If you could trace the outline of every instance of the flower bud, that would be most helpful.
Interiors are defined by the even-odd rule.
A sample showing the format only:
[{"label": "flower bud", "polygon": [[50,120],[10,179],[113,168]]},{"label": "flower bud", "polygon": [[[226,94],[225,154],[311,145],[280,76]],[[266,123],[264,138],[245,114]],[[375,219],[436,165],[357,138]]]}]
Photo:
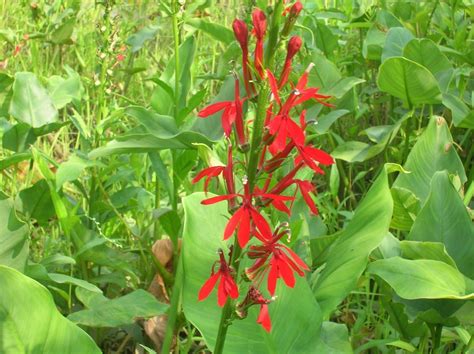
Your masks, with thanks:
[{"label": "flower bud", "polygon": [[248,44],[248,30],[247,26],[244,21],[237,19],[235,19],[232,26],[236,40],[238,41],[242,50],[247,50]]}]

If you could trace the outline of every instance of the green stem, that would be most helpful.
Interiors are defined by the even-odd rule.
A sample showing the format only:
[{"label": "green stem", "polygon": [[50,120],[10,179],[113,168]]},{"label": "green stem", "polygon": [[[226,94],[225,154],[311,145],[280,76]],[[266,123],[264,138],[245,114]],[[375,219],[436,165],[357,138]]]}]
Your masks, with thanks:
[{"label": "green stem", "polygon": [[271,22],[269,34],[265,55],[265,66],[273,70],[273,66],[274,62],[275,54],[277,50],[278,41],[278,37],[280,26],[283,9],[283,0],[278,0],[274,7]]},{"label": "green stem", "polygon": [[255,185],[256,181],[257,171],[260,154],[263,131],[269,94],[269,90],[267,86],[264,86],[261,90],[258,97],[257,103],[256,116],[254,121],[251,145],[249,156],[249,161],[248,166],[247,175],[250,191],[252,191]]},{"label": "green stem", "polygon": [[183,280],[182,271],[182,264],[181,257],[179,257],[178,262],[178,266],[174,285],[173,287],[171,300],[168,315],[167,325],[166,332],[161,352],[162,354],[166,354],[170,353],[170,349],[172,344],[173,337],[175,332],[175,326],[178,315],[180,305],[181,297],[181,293]]}]

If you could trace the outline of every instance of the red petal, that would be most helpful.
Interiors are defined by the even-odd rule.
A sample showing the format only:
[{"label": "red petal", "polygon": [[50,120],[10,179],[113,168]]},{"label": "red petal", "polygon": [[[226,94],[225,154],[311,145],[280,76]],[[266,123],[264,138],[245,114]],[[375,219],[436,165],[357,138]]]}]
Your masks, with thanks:
[{"label": "red petal", "polygon": [[312,159],[317,161],[324,165],[330,165],[334,163],[334,161],[332,157],[327,153],[319,149],[315,148],[311,146],[308,146],[304,148],[306,154],[312,158]]},{"label": "red petal", "polygon": [[278,278],[278,267],[276,263],[275,265],[275,258],[270,259],[270,270],[268,275],[267,286],[269,293],[273,296],[275,292],[276,286],[276,282]]},{"label": "red petal", "polygon": [[202,206],[203,205],[208,205],[216,203],[234,198],[238,194],[230,194],[226,195],[223,195],[210,198],[201,201]]},{"label": "red petal", "polygon": [[286,126],[287,132],[287,133],[295,143],[299,145],[303,145],[305,141],[305,137],[304,132],[293,120],[289,119]]},{"label": "red petal", "polygon": [[271,321],[268,310],[268,305],[266,304],[262,304],[261,307],[258,318],[257,319],[257,323],[261,324],[264,329],[268,332],[272,331],[271,330],[271,325],[272,327]]},{"label": "red petal", "polygon": [[213,177],[217,176],[223,171],[224,167],[225,166],[212,166],[207,168],[206,168],[201,171],[193,178],[192,183],[196,183],[204,177],[206,176]]},{"label": "red petal", "polygon": [[204,118],[216,113],[219,111],[224,109],[232,103],[231,101],[223,101],[225,102],[220,102],[212,104],[208,106],[199,112],[198,115],[199,117]]},{"label": "red petal", "polygon": [[278,258],[278,263],[279,273],[288,287],[293,288],[295,284],[295,280],[293,272],[289,265],[282,259]]},{"label": "red petal", "polygon": [[225,284],[225,275],[222,275],[218,286],[218,290],[217,294],[218,300],[218,305],[222,308],[225,304],[227,300],[227,294]]},{"label": "red petal", "polygon": [[266,239],[271,239],[272,234],[270,228],[267,221],[266,220],[259,212],[252,207],[250,208],[251,216],[251,217],[256,227],[260,232],[262,236]]},{"label": "red petal", "polygon": [[225,285],[226,293],[233,299],[237,299],[239,295],[238,288],[233,278],[230,274],[227,274],[225,277]]},{"label": "red petal", "polygon": [[237,226],[240,222],[242,217],[242,214],[244,211],[242,207],[237,210],[229,220],[226,226],[224,233],[224,240],[227,240],[234,232]]},{"label": "red petal", "polygon": [[291,212],[289,208],[282,202],[278,200],[273,200],[271,204],[277,209],[285,213],[290,216],[291,214]]},{"label": "red petal", "polygon": [[199,301],[201,301],[208,297],[211,292],[213,289],[220,275],[220,273],[218,272],[210,277],[204,284],[201,288],[199,292],[198,297]]},{"label": "red petal", "polygon": [[301,269],[308,271],[310,270],[309,268],[303,260],[291,249],[285,245],[282,245],[286,251],[287,251],[294,262],[296,262]]},{"label": "red petal", "polygon": [[278,91],[278,85],[274,76],[272,72],[268,69],[266,70],[268,79],[272,93],[275,99],[281,107],[281,102]]},{"label": "red petal", "polygon": [[250,218],[249,211],[243,208],[242,207],[243,211],[241,219],[239,226],[238,234],[237,236],[239,244],[241,248],[244,248],[245,246],[248,242],[250,238]]}]

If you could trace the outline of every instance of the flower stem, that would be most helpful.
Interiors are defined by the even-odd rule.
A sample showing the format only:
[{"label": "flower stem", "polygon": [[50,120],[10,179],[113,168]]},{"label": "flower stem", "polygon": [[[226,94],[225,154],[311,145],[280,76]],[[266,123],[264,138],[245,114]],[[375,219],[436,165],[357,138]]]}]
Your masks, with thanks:
[{"label": "flower stem", "polygon": [[253,128],[252,138],[249,156],[249,161],[248,166],[247,175],[250,191],[253,191],[255,184],[257,174],[257,170],[259,158],[259,154],[261,150],[262,146],[261,141],[262,143],[263,130],[266,114],[266,109],[268,101],[269,91],[268,87],[265,85],[260,91],[257,102],[256,116],[254,121]]}]

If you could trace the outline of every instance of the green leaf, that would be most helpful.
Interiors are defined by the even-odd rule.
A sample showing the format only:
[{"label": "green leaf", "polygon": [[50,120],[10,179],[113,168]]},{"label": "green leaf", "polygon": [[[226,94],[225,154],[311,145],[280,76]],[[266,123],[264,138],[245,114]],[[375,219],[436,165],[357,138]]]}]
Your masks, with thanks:
[{"label": "green leaf", "polygon": [[452,120],[455,126],[458,127],[474,129],[474,111],[467,106],[461,99],[449,93],[443,93],[443,105],[450,109],[452,113]]},{"label": "green leaf", "polygon": [[402,56],[403,50],[405,46],[408,42],[414,38],[413,34],[405,28],[401,27],[394,27],[389,30],[387,34],[385,42],[382,53],[382,62],[386,61],[389,58],[397,56]]},{"label": "green leaf", "polygon": [[394,204],[394,211],[392,220],[391,227],[399,230],[408,231],[410,230],[417,215],[420,209],[420,200],[416,197],[414,193],[407,189],[394,187],[391,190],[392,197]]},{"label": "green leaf", "polygon": [[13,202],[9,199],[2,199],[2,195],[0,192],[0,220],[3,220],[0,224],[0,265],[5,265],[16,269],[22,272],[25,270],[27,260],[29,252],[28,231],[28,227],[17,219],[15,212],[13,208]]},{"label": "green leaf", "polygon": [[340,324],[326,321],[322,323],[320,338],[315,348],[313,348],[311,352],[313,353],[336,354],[353,353],[350,341],[349,340],[348,332],[347,328],[345,324]]},{"label": "green leaf", "polygon": [[193,18],[186,21],[186,25],[189,25],[198,29],[202,31],[210,36],[214,39],[228,45],[234,40],[234,36],[232,31],[228,27],[215,23],[214,23],[197,18]]},{"label": "green leaf", "polygon": [[147,41],[154,39],[160,29],[160,25],[148,25],[132,35],[125,41],[130,46],[133,53],[137,52],[142,48]]},{"label": "green leaf", "polygon": [[315,125],[315,129],[318,134],[325,134],[338,119],[344,116],[349,113],[349,110],[343,109],[339,109],[341,110],[335,110],[317,119],[317,121]]},{"label": "green leaf", "polygon": [[36,219],[40,223],[46,223],[51,217],[55,215],[54,208],[50,194],[49,187],[45,179],[41,179],[32,186],[19,192],[16,202],[17,209],[30,218]]},{"label": "green leaf", "polygon": [[70,18],[63,23],[56,29],[52,32],[51,37],[51,41],[55,44],[71,44],[72,42],[71,37],[73,33],[75,22],[75,18]]},{"label": "green leaf", "polygon": [[448,253],[455,261],[458,269],[467,276],[474,279],[474,226],[467,210],[460,196],[451,183],[447,172],[444,171],[435,173],[432,179],[430,193],[424,205],[415,221],[407,239],[415,241],[426,241],[439,242],[444,244]]},{"label": "green leaf", "polygon": [[137,318],[148,318],[165,312],[168,306],[157,301],[153,295],[141,289],[132,292],[124,296],[110,300],[100,294],[91,295],[87,303],[88,309],[75,312],[68,316],[68,319],[76,323],[92,327],[116,327],[129,324],[133,324]]},{"label": "green leaf", "polygon": [[102,291],[96,286],[84,280],[76,278],[73,277],[65,274],[53,273],[48,273],[48,278],[54,282],[60,284],[72,284],[76,286],[87,290],[96,293],[102,294]]},{"label": "green leaf", "polygon": [[58,168],[56,174],[56,188],[59,190],[64,183],[73,181],[78,179],[83,171],[88,167],[95,165],[93,161],[86,160],[76,155],[73,155],[69,157],[68,161],[61,163]]},{"label": "green leaf", "polygon": [[61,109],[69,103],[73,101],[80,101],[84,90],[81,81],[79,74],[69,68],[68,71],[68,77],[64,78],[56,75],[52,76],[48,79],[48,91],[53,103],[57,109]]},{"label": "green leaf", "polygon": [[439,261],[422,259],[412,260],[408,260],[398,257],[393,257],[388,259],[378,260],[370,264],[368,268],[369,272],[380,277],[388,283],[401,298],[408,299],[474,299],[474,295],[472,285],[472,280],[465,278],[458,270],[443,262]]},{"label": "green leaf", "polygon": [[358,279],[366,267],[370,253],[379,245],[388,232],[393,209],[393,204],[389,190],[386,167],[375,181],[367,194],[358,206],[352,219],[332,245],[327,257],[327,261],[313,287],[314,294],[322,309],[324,317],[328,316],[356,285]]},{"label": "green leaf", "polygon": [[403,188],[407,189],[413,192],[420,200],[423,204],[429,194],[431,178],[437,171],[446,170],[451,174],[457,174],[460,178],[463,184],[467,179],[465,174],[463,165],[455,150],[450,132],[445,120],[441,117],[432,117],[425,131],[418,139],[407,158],[404,168],[411,173],[405,174],[400,174],[394,183],[394,187]]},{"label": "green leaf", "polygon": [[16,119],[21,122],[26,123],[34,128],[38,128],[48,124],[56,122],[58,119],[58,113],[51,99],[48,95],[46,89],[41,85],[36,77],[33,73],[25,72],[17,72],[15,75],[15,80],[13,86],[13,94],[10,105],[9,113]]},{"label": "green leaf", "polygon": [[441,94],[440,89],[436,80],[429,70],[417,63],[402,57],[391,57],[381,64],[377,79],[377,84],[380,90],[388,93],[403,100],[403,101],[409,108],[421,104],[433,104],[441,102]]},{"label": "green leaf", "polygon": [[[227,222],[228,213],[225,203],[221,203],[204,207],[199,203],[205,197],[205,193],[195,193],[183,199],[185,215],[184,238],[183,243],[182,256],[184,275],[183,282],[183,307],[186,318],[196,326],[203,336],[209,348],[213,348],[215,344],[219,321],[222,309],[217,306],[215,291],[205,300],[199,303],[198,298],[199,290],[209,276],[212,266],[218,257],[216,252],[219,248],[226,249],[230,243],[222,240],[223,231]],[[251,307],[247,318],[234,321],[229,328],[224,350],[229,353],[240,353],[253,352],[257,353],[294,352],[311,352],[319,340],[319,331],[321,324],[321,314],[318,306],[305,279],[299,278],[294,289],[287,288],[279,282],[276,300],[269,305],[269,309],[272,322],[272,330],[269,335],[256,322],[258,307]],[[246,294],[240,294],[242,299]]]},{"label": "green leaf", "polygon": [[4,159],[0,160],[0,171],[5,169],[11,166],[19,163],[23,161],[28,160],[32,158],[31,152],[27,151],[29,152],[18,153],[12,154],[14,155],[9,156]]},{"label": "green leaf", "polygon": [[51,295],[42,285],[13,269],[0,265],[0,281],[2,288],[0,295],[0,331],[2,338],[8,338],[8,342],[0,341],[0,352],[9,354],[18,353],[102,353],[94,341],[81,329],[61,315],[58,311]]},{"label": "green leaf", "polygon": [[428,242],[430,241],[423,242],[403,240],[399,244],[400,249],[402,258],[414,260],[419,259],[427,259],[432,260],[441,261],[457,269],[458,268],[455,262],[447,252],[445,247],[443,243],[437,242]]},{"label": "green leaf", "polygon": [[25,123],[19,123],[12,126],[4,132],[2,139],[3,148],[16,152],[24,152],[28,150],[32,144],[34,144],[36,140],[36,135],[35,137],[34,131],[31,126]]},{"label": "green leaf", "polygon": [[432,40],[424,38],[425,39],[419,39],[418,38],[410,40],[403,50],[403,56],[408,59],[418,63],[428,69],[436,78],[443,92],[445,92],[449,86],[453,72],[452,66],[449,60]]}]

